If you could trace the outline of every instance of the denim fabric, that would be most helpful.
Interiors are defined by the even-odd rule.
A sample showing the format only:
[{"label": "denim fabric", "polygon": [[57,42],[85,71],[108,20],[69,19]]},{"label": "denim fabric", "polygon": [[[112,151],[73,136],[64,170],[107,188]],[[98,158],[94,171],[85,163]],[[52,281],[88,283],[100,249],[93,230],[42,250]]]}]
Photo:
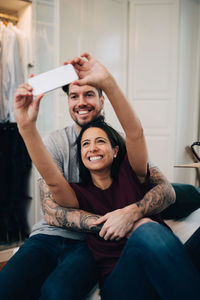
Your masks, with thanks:
[{"label": "denim fabric", "polygon": [[129,239],[115,268],[111,274],[106,278],[102,287],[101,295],[103,300],[109,300],[111,299],[120,300],[124,299],[129,300],[152,300],[160,299],[173,300],[177,299],[186,300],[190,299],[197,300],[200,296],[200,279],[199,274],[192,263],[180,241],[167,229],[163,226],[156,223],[146,223],[137,228]]},{"label": "denim fabric", "polygon": [[62,237],[39,234],[29,238],[5,266],[0,273],[0,299],[11,300],[17,299],[24,300],[38,300],[38,298],[42,300],[49,300],[68,299],[73,300],[83,299],[95,284],[97,279],[96,269],[92,255],[89,250],[85,241],[70,240]]},{"label": "denim fabric", "polygon": [[200,226],[184,245],[185,248],[189,254],[195,266],[198,268],[198,269],[200,273]]}]

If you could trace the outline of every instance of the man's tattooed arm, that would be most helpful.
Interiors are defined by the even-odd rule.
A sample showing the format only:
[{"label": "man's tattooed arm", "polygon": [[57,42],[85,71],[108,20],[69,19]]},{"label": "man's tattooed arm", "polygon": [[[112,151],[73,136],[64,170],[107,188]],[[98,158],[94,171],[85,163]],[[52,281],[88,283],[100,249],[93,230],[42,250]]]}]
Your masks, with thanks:
[{"label": "man's tattooed arm", "polygon": [[137,207],[141,209],[140,210],[143,216],[150,216],[154,214],[156,214],[162,211],[170,205],[174,203],[176,197],[174,189],[165,177],[160,171],[157,167],[153,167],[151,168],[150,169],[150,183],[152,187],[152,189],[148,191],[145,195],[142,200],[136,203]]},{"label": "man's tattooed arm", "polygon": [[66,208],[60,206],[55,202],[47,185],[43,179],[38,180],[39,185],[40,195],[41,202],[44,215],[47,224],[72,230],[80,232],[87,232],[98,233],[101,229],[102,225],[92,225],[100,216],[78,209]]}]

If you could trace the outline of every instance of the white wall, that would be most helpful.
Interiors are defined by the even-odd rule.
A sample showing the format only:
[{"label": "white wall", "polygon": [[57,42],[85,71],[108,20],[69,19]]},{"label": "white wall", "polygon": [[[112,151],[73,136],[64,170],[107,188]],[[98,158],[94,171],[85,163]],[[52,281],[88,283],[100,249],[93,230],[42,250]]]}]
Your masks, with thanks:
[{"label": "white wall", "polygon": [[[200,3],[196,0],[182,0],[180,8],[180,29],[179,64],[178,100],[177,107],[176,137],[175,150],[175,160],[176,164],[187,163],[191,163],[191,157],[185,149],[186,145],[191,145],[193,142],[198,140],[199,112],[199,68],[200,64],[199,57],[200,49],[199,36],[200,38],[199,15]],[[181,168],[174,171],[174,179],[176,182],[191,183],[195,182],[195,169],[185,169]]]},{"label": "white wall", "polygon": [[[80,55],[83,51],[87,51],[101,61],[112,73],[120,84],[122,89],[126,94],[127,82],[127,51],[128,13],[128,1],[124,0],[77,0],[73,1],[67,0],[60,0],[60,64],[68,58]],[[66,95],[60,91],[59,110],[59,127],[73,123],[67,111],[67,102]],[[105,102],[106,120],[114,125],[117,129],[122,130],[116,117],[108,101]]]},{"label": "white wall", "polygon": [[157,164],[170,181],[173,181],[174,149],[176,116],[177,91],[178,73],[178,55],[179,33],[179,1],[157,0],[145,0],[139,1],[131,0],[130,12],[129,57],[129,98],[138,113],[143,125],[147,141],[151,159]]}]

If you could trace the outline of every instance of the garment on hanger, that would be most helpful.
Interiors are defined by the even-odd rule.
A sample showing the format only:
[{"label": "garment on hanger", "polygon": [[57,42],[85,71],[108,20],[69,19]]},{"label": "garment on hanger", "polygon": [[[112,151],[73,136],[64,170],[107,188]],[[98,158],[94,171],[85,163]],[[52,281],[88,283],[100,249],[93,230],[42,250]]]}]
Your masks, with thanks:
[{"label": "garment on hanger", "polygon": [[18,40],[19,48],[20,59],[22,72],[23,82],[24,82],[27,80],[28,76],[28,67],[27,69],[28,63],[28,55],[29,57],[28,50],[28,40],[24,32],[18,28],[19,27],[13,25],[12,23],[8,23],[8,28],[9,28],[15,32]]},{"label": "garment on hanger", "polygon": [[19,44],[16,32],[8,26],[7,27],[1,22],[0,32],[1,42],[1,59],[0,63],[1,73],[1,82],[0,115],[0,122],[7,122],[5,121],[15,122],[13,107],[13,102],[14,94],[17,88],[23,81],[22,68],[20,58]]},{"label": "garment on hanger", "polygon": [[1,193],[0,200],[0,244],[5,244],[22,241],[29,235],[29,229],[27,219],[27,209],[31,198],[28,195],[28,184],[31,167],[31,161],[24,143],[18,131],[17,125],[15,122],[13,107],[14,94],[18,86],[24,82],[25,74],[25,69],[27,69],[26,52],[26,42],[25,35],[13,25],[8,23],[6,27],[3,22],[0,21],[0,189]]}]

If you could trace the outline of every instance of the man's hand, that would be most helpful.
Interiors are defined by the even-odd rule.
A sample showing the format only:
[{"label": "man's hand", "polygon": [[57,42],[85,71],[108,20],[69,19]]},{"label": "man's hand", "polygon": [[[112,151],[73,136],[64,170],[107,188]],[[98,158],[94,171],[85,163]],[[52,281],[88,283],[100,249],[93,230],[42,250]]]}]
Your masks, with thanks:
[{"label": "man's hand", "polygon": [[89,85],[97,87],[103,89],[105,83],[106,83],[107,79],[112,77],[105,67],[89,54],[85,52],[85,53],[81,54],[81,57],[77,57],[73,59],[68,61],[68,63],[71,63],[74,67],[80,79],[81,80],[74,81],[74,84],[81,85]]},{"label": "man's hand", "polygon": [[137,220],[141,217],[140,214],[139,210],[136,204],[132,204],[121,209],[118,209],[107,214],[99,218],[94,224],[94,225],[98,225],[104,223],[99,235],[106,240],[119,240],[127,236],[129,232],[131,232],[134,225]]},{"label": "man's hand", "polygon": [[14,110],[15,116],[19,129],[25,129],[34,124],[34,126],[37,119],[39,108],[41,98],[42,99],[43,95],[39,95],[34,99],[33,100],[32,87],[26,83],[24,83],[17,88],[14,98]]}]

